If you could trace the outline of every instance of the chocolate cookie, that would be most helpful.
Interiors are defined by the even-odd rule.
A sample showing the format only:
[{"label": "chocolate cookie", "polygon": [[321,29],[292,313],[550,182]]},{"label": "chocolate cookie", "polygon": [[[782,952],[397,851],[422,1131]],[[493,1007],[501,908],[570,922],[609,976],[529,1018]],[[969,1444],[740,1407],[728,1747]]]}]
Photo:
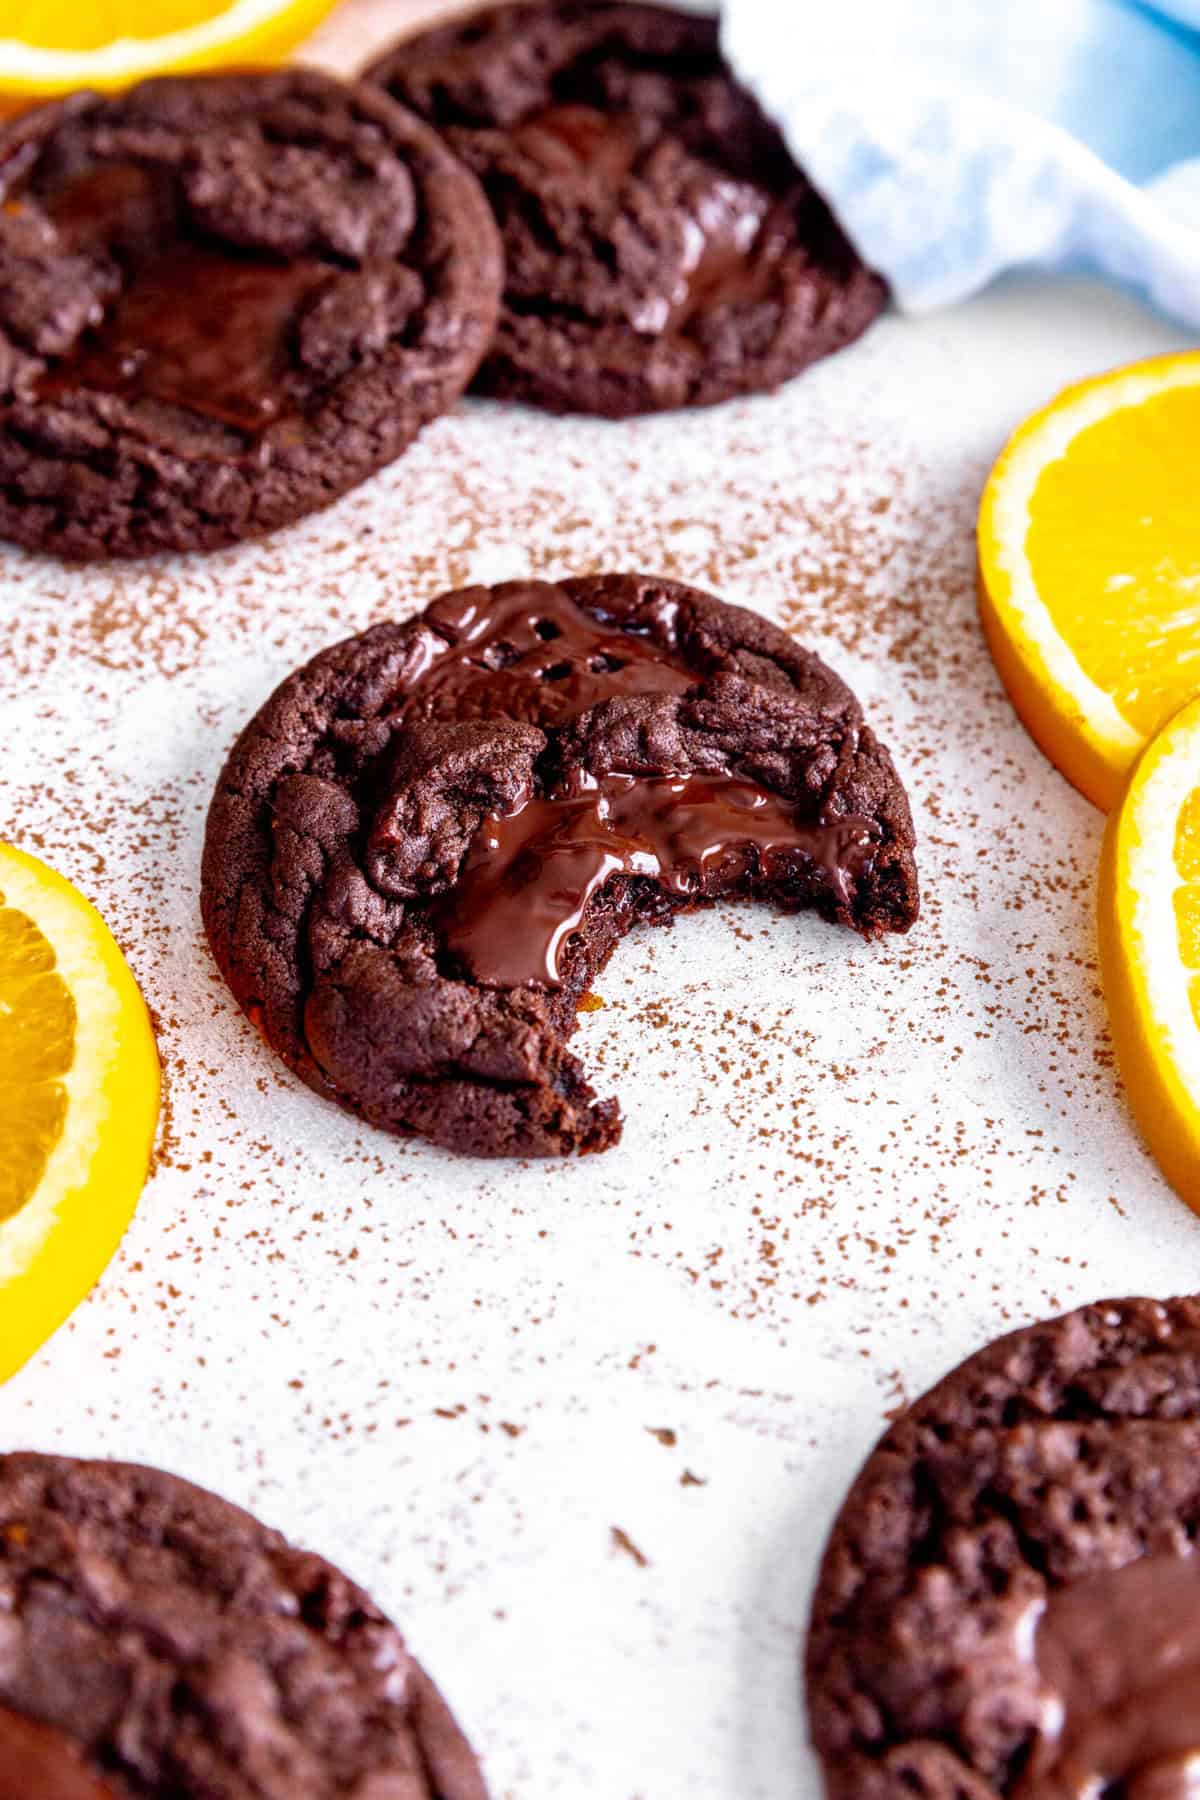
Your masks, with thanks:
[{"label": "chocolate cookie", "polygon": [[374,89],[349,87],[312,71],[158,78],[113,99],[84,93],[25,115],[0,130],[0,533],[28,546],[78,558],[212,547],[276,528],[326,504],[401,453],[424,424],[451,405],[469,382],[494,332],[502,263],[495,226],[478,184],[428,127]]},{"label": "chocolate cookie", "polygon": [[615,1101],[597,1102],[565,1040],[576,1027],[579,1001],[627,930],[725,896],[768,898],[784,908],[809,907],[868,936],[909,927],[918,912],[910,812],[896,773],[845,685],[816,657],[761,617],[667,580],[624,575],[468,589],[444,596],[406,624],[382,624],[325,652],[283,684],[245,730],[222,773],[209,816],[200,899],[211,945],[234,994],[276,1050],[313,1087],[382,1127],[481,1155],[547,1155],[607,1148],[621,1133]]},{"label": "chocolate cookie", "polygon": [[1200,1504],[1200,1299],[1137,1300],[1100,1303],[1011,1334],[973,1356],[912,1407],[886,1435],[864,1468],[837,1521],[819,1578],[808,1650],[809,1720],[833,1800],[1192,1800],[1200,1759]]},{"label": "chocolate cookie", "polygon": [[151,1469],[30,1454],[0,1455],[0,1800],[354,1800],[487,1800],[479,1767],[447,1708],[392,1626],[362,1591],[320,1557],[299,1551],[243,1511],[175,1477]]},{"label": "chocolate cookie", "polygon": [[734,80],[720,53],[716,21],[647,5],[538,0],[533,4],[505,5],[398,44],[365,72],[435,124],[483,182],[501,227],[508,264],[499,331],[478,385],[556,410],[600,413],[611,417],[712,402],[778,386],[815,360],[845,346],[868,327],[886,302],[885,284],[867,270],[751,95]]}]

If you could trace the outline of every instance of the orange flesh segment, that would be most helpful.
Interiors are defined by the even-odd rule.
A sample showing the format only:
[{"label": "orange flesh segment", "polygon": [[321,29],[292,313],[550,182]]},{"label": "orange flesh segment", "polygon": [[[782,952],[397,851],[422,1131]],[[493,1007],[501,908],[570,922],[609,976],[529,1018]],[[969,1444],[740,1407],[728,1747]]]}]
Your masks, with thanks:
[{"label": "orange flesh segment", "polygon": [[36,925],[22,912],[6,905],[0,893],[0,1197],[0,1222],[15,1215],[36,1191],[50,1155],[63,1132],[68,1100],[61,1078],[69,1072],[75,1053],[76,1017],[75,1000],[55,968],[55,952]]},{"label": "orange flesh segment", "polygon": [[1136,407],[1124,407],[1074,436],[1067,455],[1047,465],[1032,496],[1026,554],[1045,607],[1083,668],[1136,730],[1151,737],[1200,686],[1200,508],[1196,507],[1195,462],[1188,452],[1200,436],[1200,385],[1165,389]]},{"label": "orange flesh segment", "polygon": [[153,40],[200,25],[228,10],[228,0],[156,0],[149,6],[142,0],[19,0],[14,13],[5,13],[2,35],[52,51],[78,52],[98,49],[120,39]]}]

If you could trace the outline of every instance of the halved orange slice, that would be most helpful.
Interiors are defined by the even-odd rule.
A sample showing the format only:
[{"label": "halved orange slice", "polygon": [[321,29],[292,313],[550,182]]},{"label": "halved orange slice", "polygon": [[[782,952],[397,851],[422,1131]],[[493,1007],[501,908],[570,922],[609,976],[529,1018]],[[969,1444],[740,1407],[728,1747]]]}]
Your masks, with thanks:
[{"label": "halved orange slice", "polygon": [[159,1106],[159,1064],[147,1010],[126,961],[99,915],[75,888],[43,863],[9,845],[0,844],[0,1381],[8,1377],[51,1334],[94,1284],[121,1240],[146,1177]]},{"label": "halved orange slice", "polygon": [[79,88],[121,88],[148,75],[277,61],[318,25],[334,0],[152,0],[19,0],[0,9],[0,97],[12,102],[30,101]]},{"label": "halved orange slice", "polygon": [[1155,738],[1138,763],[1123,799],[1110,815],[1102,853],[1098,894],[1101,967],[1118,1061],[1133,1112],[1160,1167],[1183,1198],[1200,1212],[1200,699],[1187,704]]},{"label": "halved orange slice", "polygon": [[1106,811],[1120,797],[1131,766],[1154,733],[1200,688],[1200,509],[1196,504],[1197,445],[1200,441],[1200,353],[1185,353],[1135,363],[1072,387],[1019,428],[997,463],[986,487],[979,519],[980,608],[989,647],[1016,708],[1032,735],[1069,780]]}]

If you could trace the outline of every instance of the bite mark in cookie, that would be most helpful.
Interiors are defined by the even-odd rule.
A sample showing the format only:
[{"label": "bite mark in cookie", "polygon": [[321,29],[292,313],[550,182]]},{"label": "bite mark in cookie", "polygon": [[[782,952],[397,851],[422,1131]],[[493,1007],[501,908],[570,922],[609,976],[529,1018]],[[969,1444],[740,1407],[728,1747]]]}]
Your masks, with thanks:
[{"label": "bite mark in cookie", "polygon": [[830,1800],[1091,1800],[1188,1800],[1200,1759],[1200,1563],[1193,1548],[1200,1531],[1200,1300],[1135,1300],[1101,1303],[1014,1333],[977,1353],[907,1411],[874,1451],[841,1511],[825,1556],[814,1603],[807,1662],[810,1721]]},{"label": "bite mark in cookie", "polygon": [[607,1148],[621,1133],[615,1101],[597,1101],[564,1041],[576,1027],[579,1002],[627,930],[724,897],[765,898],[787,909],[810,907],[869,936],[909,927],[918,909],[911,822],[900,782],[849,691],[822,663],[765,620],[678,584],[635,575],[464,590],[441,598],[408,624],[379,626],[325,653],[282,685],[243,734],[218,782],[206,838],[201,901],[213,951],[235,994],[271,1043],[310,1084],[382,1126],[483,1155],[544,1155]]},{"label": "bite mark in cookie", "polygon": [[495,344],[480,376],[480,387],[549,407],[617,416],[715,401],[774,387],[861,334],[885,305],[885,285],[866,269],[750,94],[736,82],[720,55],[717,22],[649,5],[586,5],[583,0],[537,0],[532,4],[501,6],[399,43],[365,73],[435,124],[480,177],[500,225],[507,263],[505,298]]},{"label": "bite mark in cookie", "polygon": [[495,227],[477,182],[424,124],[380,95],[307,71],[156,79],[114,99],[84,94],[24,116],[0,132],[0,534],[69,556],[132,555],[164,548],[207,548],[268,530],[323,505],[401,452],[424,424],[454,402],[471,378],[491,338],[502,269]]}]

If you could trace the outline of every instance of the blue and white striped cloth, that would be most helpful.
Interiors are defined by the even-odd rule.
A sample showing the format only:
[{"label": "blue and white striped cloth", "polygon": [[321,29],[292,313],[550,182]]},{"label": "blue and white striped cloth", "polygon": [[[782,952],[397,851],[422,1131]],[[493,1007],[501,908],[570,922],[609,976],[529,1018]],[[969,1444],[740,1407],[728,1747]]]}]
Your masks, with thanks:
[{"label": "blue and white striped cloth", "polygon": [[916,312],[962,298],[1012,267],[1092,268],[1141,291],[1152,303],[1192,326],[1200,327],[1200,0],[1138,5],[1135,0],[725,0],[723,29],[729,60],[787,130],[793,151],[835,209],[865,258],[889,277],[899,306]]}]

